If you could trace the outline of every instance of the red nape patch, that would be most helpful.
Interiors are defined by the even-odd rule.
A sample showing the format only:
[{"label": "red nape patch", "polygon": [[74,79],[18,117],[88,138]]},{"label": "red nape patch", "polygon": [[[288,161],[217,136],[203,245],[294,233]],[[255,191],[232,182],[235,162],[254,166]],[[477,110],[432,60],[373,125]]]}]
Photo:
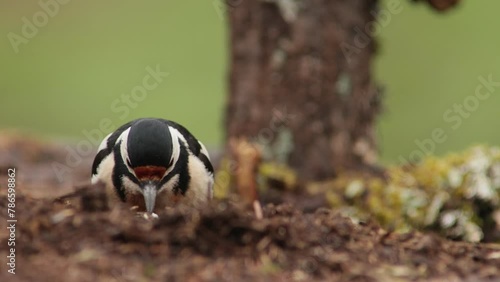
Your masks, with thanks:
[{"label": "red nape patch", "polygon": [[163,176],[167,168],[155,166],[142,166],[140,167],[134,168],[134,171],[138,179],[142,180],[146,179],[151,180],[160,180]]}]

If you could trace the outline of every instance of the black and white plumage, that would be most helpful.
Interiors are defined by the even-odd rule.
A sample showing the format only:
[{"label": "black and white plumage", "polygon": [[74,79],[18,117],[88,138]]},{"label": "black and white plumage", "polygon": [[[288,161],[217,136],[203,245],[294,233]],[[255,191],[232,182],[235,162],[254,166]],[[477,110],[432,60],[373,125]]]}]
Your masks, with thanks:
[{"label": "black and white plumage", "polygon": [[211,199],[213,195],[213,185],[214,181],[213,168],[207,151],[204,145],[200,142],[184,127],[172,121],[154,118],[144,118],[135,120],[121,126],[117,130],[105,137],[100,145],[92,167],[92,183],[103,182],[109,194],[113,197],[151,213],[155,210],[181,203],[197,207]]}]

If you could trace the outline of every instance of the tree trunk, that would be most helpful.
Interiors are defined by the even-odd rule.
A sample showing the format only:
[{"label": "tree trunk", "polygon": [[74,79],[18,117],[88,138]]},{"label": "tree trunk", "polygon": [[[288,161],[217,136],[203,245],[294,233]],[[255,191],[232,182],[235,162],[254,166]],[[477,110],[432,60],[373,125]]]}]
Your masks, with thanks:
[{"label": "tree trunk", "polygon": [[263,148],[262,159],[284,162],[297,171],[302,180],[320,180],[332,177],[340,170],[370,166],[376,161],[375,120],[380,108],[380,96],[370,74],[372,58],[376,47],[372,37],[377,4],[377,0],[310,0],[306,1],[262,0],[228,0],[231,44],[230,89],[226,116],[227,142],[235,137],[244,137]]}]

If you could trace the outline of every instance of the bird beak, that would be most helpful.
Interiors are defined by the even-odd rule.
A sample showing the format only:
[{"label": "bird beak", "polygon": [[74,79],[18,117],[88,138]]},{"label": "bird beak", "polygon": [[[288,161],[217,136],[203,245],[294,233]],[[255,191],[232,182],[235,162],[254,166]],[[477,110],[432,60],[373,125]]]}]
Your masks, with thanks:
[{"label": "bird beak", "polygon": [[145,201],[146,211],[151,214],[153,212],[155,205],[156,196],[157,192],[156,184],[148,182],[150,183],[146,183],[143,187],[143,196]]}]

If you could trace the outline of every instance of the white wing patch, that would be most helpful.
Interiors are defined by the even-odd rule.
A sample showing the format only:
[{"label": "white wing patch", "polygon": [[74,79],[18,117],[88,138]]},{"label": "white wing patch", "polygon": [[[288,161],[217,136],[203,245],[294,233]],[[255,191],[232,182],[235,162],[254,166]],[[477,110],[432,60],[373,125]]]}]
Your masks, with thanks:
[{"label": "white wing patch", "polygon": [[190,155],[188,164],[189,166],[189,171],[191,176],[191,180],[189,186],[188,193],[193,193],[194,201],[205,202],[213,197],[213,175],[207,172],[204,164],[196,157]]},{"label": "white wing patch", "polygon": [[176,137],[183,142],[186,147],[189,148],[188,144],[184,136],[176,129],[174,127],[168,126],[172,137]]},{"label": "white wing patch", "polygon": [[110,133],[103,139],[103,140],[100,144],[98,148],[97,152],[101,152],[100,151],[107,148],[107,143],[109,138],[113,133],[114,132]]},{"label": "white wing patch", "polygon": [[172,171],[179,158],[180,154],[180,147],[179,140],[183,140],[181,141],[185,143],[185,146],[187,146],[187,142],[186,141],[180,132],[176,129],[172,127],[168,126],[170,133],[172,137],[172,142],[173,148],[172,155],[173,159],[172,166],[165,172],[165,176],[166,175]]},{"label": "white wing patch", "polygon": [[200,144],[201,148],[201,153],[202,153],[207,157],[209,161],[211,161],[210,158],[209,154],[205,146],[199,141],[197,142]]},{"label": "white wing patch", "polygon": [[121,134],[117,140],[117,143],[121,141],[120,148],[121,155],[123,162],[124,160],[125,165],[130,173],[133,175],[135,175],[135,173],[132,168],[129,167],[129,162],[130,162],[128,154],[127,145],[128,141],[128,137],[130,130],[130,128],[128,128],[122,133]]},{"label": "white wing patch", "polygon": [[95,184],[100,181],[104,183],[105,185],[109,187],[113,187],[112,180],[112,172],[115,164],[114,161],[114,155],[115,154],[111,153],[103,159],[99,165],[97,169],[97,174],[93,175],[92,174],[91,183]]}]

